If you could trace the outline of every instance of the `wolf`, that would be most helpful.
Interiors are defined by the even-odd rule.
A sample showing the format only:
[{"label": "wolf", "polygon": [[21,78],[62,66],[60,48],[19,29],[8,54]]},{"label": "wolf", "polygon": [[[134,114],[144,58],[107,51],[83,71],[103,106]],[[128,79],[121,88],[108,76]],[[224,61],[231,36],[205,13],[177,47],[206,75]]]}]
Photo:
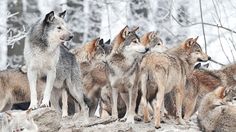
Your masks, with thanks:
[{"label": "wolf", "polygon": [[[19,69],[5,69],[7,70],[0,71],[0,88],[2,92],[0,94],[0,111],[3,112],[11,109],[13,104],[26,102],[30,102],[30,90],[27,75],[24,73]],[[42,92],[44,89],[45,83],[41,80],[39,78],[37,85],[38,100],[40,100],[42,96]]]},{"label": "wolf", "polygon": [[[198,109],[200,102],[203,97],[203,96],[217,88],[219,86],[224,86],[228,92],[227,96],[225,98],[226,100],[231,101],[236,95],[236,89],[235,87],[236,83],[236,79],[235,81],[234,77],[236,74],[236,67],[235,63],[230,65],[226,66],[218,70],[210,70],[203,67],[202,67],[195,69],[191,75],[187,77],[187,79],[185,87],[185,97],[183,103],[183,112],[184,118],[185,120],[189,120],[192,114]],[[173,106],[175,106],[174,99],[174,93],[172,92],[165,97],[165,106],[167,109],[170,115],[174,115],[174,114],[176,110]]]},{"label": "wolf", "polygon": [[199,125],[202,131],[211,132],[211,131],[220,132],[231,132],[236,130],[236,106],[234,105],[232,105],[225,101],[224,98],[226,96],[225,87],[221,86],[220,86],[205,96],[204,96],[199,107],[198,111],[198,115],[197,117]]},{"label": "wolf", "polygon": [[[121,120],[128,122],[134,123],[135,109],[136,100],[137,96],[138,89],[137,84],[137,76],[139,64],[141,57],[149,50],[146,48],[140,42],[140,41],[139,37],[135,33],[138,28],[136,28],[133,30],[129,31],[128,26],[127,26],[121,30],[119,34],[115,37],[111,44],[112,44],[112,50],[110,54],[106,57],[106,66],[108,70],[108,77],[112,91],[112,115],[116,118],[118,117],[117,104],[118,95],[120,94],[123,100],[124,100],[127,107],[126,114]],[[127,95],[126,93],[128,93],[128,97]]]},{"label": "wolf", "polygon": [[[148,110],[148,101],[152,98],[156,98],[156,102],[154,112],[155,110],[155,127],[156,129],[160,128],[160,112],[164,107],[164,95],[169,92],[173,90],[175,91],[176,99],[176,108],[177,110],[176,115],[180,124],[186,124],[182,118],[182,103],[184,95],[184,88],[186,81],[187,76],[193,72],[194,64],[199,61],[207,61],[211,58],[203,52],[200,46],[197,42],[198,37],[194,39],[190,38],[188,39],[178,46],[170,49],[163,53],[153,52],[146,54],[143,58],[140,65],[140,78],[142,94],[142,99],[145,105],[143,110],[144,116],[144,121],[147,122],[149,121]],[[153,87],[147,87],[148,82]]]},{"label": "wolf", "polygon": [[9,113],[10,112],[5,112],[3,116],[5,116],[5,123],[6,123],[4,127],[5,127],[5,128],[4,132],[38,132],[38,127],[35,123],[31,115],[31,109],[30,109],[26,111],[16,111]]},{"label": "wolf", "polygon": [[141,44],[143,44],[145,47],[150,49],[149,52],[163,52],[167,50],[167,48],[164,44],[161,38],[157,36],[159,35],[156,32],[152,31],[153,32],[149,32],[145,34],[140,38]]},{"label": "wolf", "polygon": [[87,102],[89,105],[89,116],[93,116],[96,110],[100,96],[100,92],[101,88],[108,84],[108,80],[107,80],[105,68],[105,63],[102,61],[105,59],[105,55],[108,49],[104,48],[108,46],[110,42],[110,40],[104,43],[103,39],[97,38],[81,46],[76,47],[70,50],[71,53],[74,54],[76,59],[80,66],[81,70],[81,76],[83,85],[84,93],[87,98]]},{"label": "wolf", "polygon": [[56,67],[59,60],[60,50],[60,46],[66,41],[71,40],[73,36],[71,32],[67,28],[67,26],[63,18],[65,17],[66,11],[59,13],[60,14],[55,16],[54,11],[50,11],[43,19],[38,20],[32,27],[29,32],[25,40],[24,55],[27,70],[27,74],[30,87],[31,95],[31,100],[29,108],[34,109],[38,107],[37,93],[36,90],[37,78],[46,75],[47,77],[46,86],[44,91],[43,98],[42,102],[40,106],[44,106],[48,107],[52,89],[56,76]]}]

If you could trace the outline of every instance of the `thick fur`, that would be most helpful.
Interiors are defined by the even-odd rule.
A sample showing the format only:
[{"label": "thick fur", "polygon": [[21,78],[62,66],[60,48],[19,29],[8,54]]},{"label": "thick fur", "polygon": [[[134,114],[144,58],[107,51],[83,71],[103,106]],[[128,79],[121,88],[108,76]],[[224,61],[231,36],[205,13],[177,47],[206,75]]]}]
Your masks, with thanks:
[{"label": "thick fur", "polygon": [[[0,72],[0,87],[1,91],[0,100],[0,111],[6,111],[11,109],[13,104],[18,103],[26,102],[30,102],[30,90],[28,81],[27,76],[26,74],[21,72],[20,69],[8,69]],[[38,100],[40,100],[42,96],[42,92],[44,89],[45,84],[42,80],[38,80],[37,86]]]},{"label": "thick fur", "polygon": [[236,130],[236,107],[235,105],[231,105],[224,101],[225,92],[225,88],[221,86],[209,93],[203,98],[199,108],[198,111],[198,121],[200,128],[201,126],[202,131],[211,132],[213,131],[218,132],[231,132]]},{"label": "thick fur", "polygon": [[122,29],[112,42],[112,49],[111,53],[107,58],[107,62],[108,76],[110,84],[112,88],[112,116],[118,118],[117,103],[119,93],[125,102],[127,110],[125,115],[122,120],[126,120],[126,122],[130,122],[134,123],[135,109],[136,100],[138,93],[137,80],[137,76],[139,64],[139,62],[143,54],[147,52],[147,49],[142,44],[141,46],[139,38],[135,33],[136,29],[132,30],[134,31],[129,31],[128,27],[127,26],[123,29]]},{"label": "thick fur", "polygon": [[3,119],[5,119],[5,123],[6,123],[4,127],[5,127],[5,128],[4,132],[38,132],[38,128],[36,124],[34,122],[32,117],[31,116],[31,110],[26,110],[28,111],[15,111],[10,113],[8,112],[4,113],[5,118]]},{"label": "thick fur", "polygon": [[47,77],[46,86],[44,91],[43,98],[41,105],[42,106],[49,106],[49,102],[53,86],[56,76],[56,67],[59,60],[60,53],[60,49],[59,46],[72,38],[72,34],[69,32],[63,19],[65,12],[59,14],[59,16],[55,15],[53,11],[49,13],[44,18],[40,20],[35,24],[34,24],[26,38],[25,46],[24,51],[24,56],[26,63],[27,70],[27,74],[29,82],[31,94],[31,100],[30,107],[28,108],[32,108],[34,109],[38,107],[38,101],[36,97],[37,97],[36,85],[38,77],[40,77],[46,75]]},{"label": "thick fur", "polygon": [[[236,95],[236,88],[235,90],[236,80],[235,81],[234,76],[236,73],[236,65],[234,64],[233,64],[218,70],[209,70],[201,68],[199,69],[195,69],[193,73],[187,78],[185,93],[185,96],[183,104],[183,111],[184,119],[188,120],[191,116],[198,108],[201,100],[204,95],[212,91],[219,86],[223,86],[227,88],[227,96],[224,98],[229,101],[233,99]],[[176,110],[174,100],[174,93],[172,92],[166,96],[165,101],[165,106],[169,113],[169,114],[174,115],[174,114]]]},{"label": "thick fur", "polygon": [[[144,108],[144,121],[147,122],[149,121],[148,102],[151,97],[155,97],[157,101],[155,107],[155,127],[160,129],[160,112],[164,107],[164,97],[165,93],[169,93],[172,89],[175,91],[176,99],[176,104],[177,110],[176,115],[180,124],[185,124],[182,118],[182,105],[184,94],[184,88],[186,81],[187,76],[191,74],[194,68],[194,64],[198,61],[206,61],[210,58],[206,54],[202,52],[200,45],[196,42],[197,38],[195,39],[190,38],[182,44],[163,53],[152,52],[146,55],[143,59],[141,63],[141,68],[140,66],[141,72],[140,79],[141,83],[143,96],[142,99],[145,105]],[[152,87],[147,87],[147,84],[152,84]]]}]

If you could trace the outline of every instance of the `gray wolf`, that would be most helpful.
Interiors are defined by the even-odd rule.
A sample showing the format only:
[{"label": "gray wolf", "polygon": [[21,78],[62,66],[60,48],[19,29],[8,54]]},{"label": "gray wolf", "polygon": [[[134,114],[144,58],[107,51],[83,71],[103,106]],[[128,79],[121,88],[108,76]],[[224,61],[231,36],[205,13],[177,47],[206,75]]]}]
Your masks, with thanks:
[{"label": "gray wolf", "polygon": [[6,125],[5,123],[5,128],[4,132],[38,132],[38,128],[36,124],[34,122],[33,118],[31,116],[31,109],[30,109],[26,111],[16,111],[9,113],[11,112],[6,112],[4,113],[5,119]]},{"label": "gray wolf", "polygon": [[163,52],[167,50],[167,48],[164,44],[161,38],[157,36],[159,35],[157,33],[152,31],[153,32],[149,32],[145,34],[140,38],[141,44],[143,44],[145,47],[151,49],[148,51],[155,52]]},{"label": "gray wolf", "polygon": [[63,19],[66,12],[59,13],[59,15],[54,15],[53,11],[49,13],[43,18],[36,22],[32,27],[25,41],[24,56],[26,64],[27,70],[27,74],[30,87],[31,94],[31,98],[30,107],[34,109],[38,107],[37,93],[36,90],[37,78],[46,75],[47,77],[46,86],[44,91],[43,98],[42,102],[40,106],[44,106],[48,107],[52,89],[56,76],[56,67],[59,60],[60,50],[59,46],[65,42],[65,41],[69,41],[73,37],[71,33],[67,29],[65,21]]},{"label": "gray wolf", "polygon": [[108,41],[104,43],[103,39],[97,38],[89,42],[88,42],[82,46],[79,46],[74,48],[70,50],[71,53],[75,55],[76,59],[80,66],[81,72],[81,77],[85,96],[87,97],[87,102],[89,105],[89,116],[93,116],[97,108],[100,96],[100,92],[102,88],[108,84],[108,80],[106,75],[105,64],[103,61],[105,58],[105,54],[110,51],[106,51],[110,49],[103,48],[108,46],[110,42]]},{"label": "gray wolf", "polygon": [[[136,28],[133,30],[129,31],[128,26],[126,26],[126,27],[122,29],[114,39],[111,44],[112,44],[112,48],[111,52],[106,58],[106,65],[108,72],[108,77],[112,91],[112,115],[116,118],[118,117],[117,104],[118,97],[119,93],[121,97],[125,102],[127,108],[126,113],[122,120],[126,120],[126,122],[130,122],[134,123],[135,109],[136,100],[138,92],[137,81],[137,76],[140,59],[141,59],[143,54],[144,54],[149,50],[146,48],[140,42],[140,41],[139,37],[135,33],[138,28]],[[128,97],[127,95],[128,92]]]},{"label": "gray wolf", "polygon": [[[5,69],[7,70],[0,71],[0,88],[2,92],[0,94],[0,110],[1,112],[6,111],[11,109],[13,104],[17,103],[28,102],[30,101],[30,90],[27,76],[24,72],[23,74],[20,69]],[[40,100],[42,96],[42,92],[44,89],[45,84],[42,80],[38,80],[37,86],[38,100]]]},{"label": "gray wolf", "polygon": [[[182,118],[182,103],[184,96],[184,89],[186,81],[187,76],[192,73],[194,68],[194,64],[199,61],[206,61],[210,59],[207,54],[203,53],[201,48],[197,41],[198,37],[194,39],[190,38],[188,39],[180,45],[176,47],[170,49],[165,52],[161,53],[156,52],[152,52],[145,55],[141,62],[140,71],[140,77],[142,93],[143,94],[142,99],[145,103],[143,111],[144,115],[144,121],[147,122],[149,121],[148,102],[151,98],[156,99],[156,103],[154,107],[155,115],[155,128],[160,128],[160,114],[161,108],[163,113],[164,103],[164,95],[172,90],[176,91],[175,92],[176,98],[176,108],[177,110],[176,115],[180,124],[186,124]],[[153,87],[147,87],[148,82]]]},{"label": "gray wolf", "polygon": [[211,132],[211,131],[222,132],[231,132],[236,130],[236,106],[234,105],[232,105],[225,101],[224,98],[227,93],[225,90],[225,87],[219,86],[218,88],[204,96],[199,107],[198,112],[198,117],[197,115],[199,126],[200,126],[202,131]]}]

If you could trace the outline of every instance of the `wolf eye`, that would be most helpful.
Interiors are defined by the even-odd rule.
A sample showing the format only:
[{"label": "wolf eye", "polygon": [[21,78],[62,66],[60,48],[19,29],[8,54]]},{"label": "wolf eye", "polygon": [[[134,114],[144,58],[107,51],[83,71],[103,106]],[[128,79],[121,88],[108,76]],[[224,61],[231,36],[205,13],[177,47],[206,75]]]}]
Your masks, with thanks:
[{"label": "wolf eye", "polygon": [[60,27],[60,26],[56,28],[58,29],[63,29]]},{"label": "wolf eye", "polygon": [[24,129],[25,128],[20,128],[20,131],[23,131]]}]

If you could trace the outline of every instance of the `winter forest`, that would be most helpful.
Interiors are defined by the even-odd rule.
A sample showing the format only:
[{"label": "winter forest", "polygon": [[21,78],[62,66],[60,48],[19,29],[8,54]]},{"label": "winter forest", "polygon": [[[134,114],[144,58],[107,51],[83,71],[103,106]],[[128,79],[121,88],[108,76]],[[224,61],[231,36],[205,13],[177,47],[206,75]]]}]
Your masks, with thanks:
[{"label": "winter forest", "polygon": [[[75,47],[84,45],[88,42],[98,37],[103,38],[104,42],[110,39],[112,41],[121,30],[127,25],[132,28],[139,27],[136,33],[140,37],[148,32],[153,31],[160,37],[166,47],[171,48],[178,45],[183,42],[188,38],[195,38],[199,36],[197,41],[204,53],[208,54],[206,62],[209,66],[205,73],[211,72],[216,79],[209,83],[212,78],[198,79],[207,85],[200,85],[206,89],[212,85],[216,88],[219,86],[225,87],[230,85],[229,90],[223,89],[225,97],[228,91],[236,93],[236,76],[232,71],[236,71],[236,68],[224,75],[214,71],[236,63],[236,0],[0,0],[0,72],[5,70],[20,68],[25,65],[24,55],[25,39],[34,23],[41,18],[43,18],[51,11],[58,13],[66,10],[65,21],[68,25],[68,29],[73,33],[73,38],[64,45],[69,51]],[[121,123],[112,118],[105,120],[95,117],[92,121],[85,125],[85,120],[76,120],[76,102],[73,96],[67,89],[68,99],[69,115],[75,111],[75,116],[71,117],[63,118],[61,113],[59,114],[49,108],[45,110],[40,109],[33,112],[35,122],[38,126],[40,131],[59,131],[63,132],[82,131],[110,131],[114,129],[114,131],[150,131],[148,132],[156,131],[156,127],[152,121],[150,124],[142,122],[130,124]],[[215,90],[199,92],[199,87],[196,97],[192,102],[197,106],[192,109],[191,120],[185,125],[172,125],[176,118],[181,119],[183,117],[177,117],[167,123],[161,123],[160,131],[191,131],[196,132],[200,131],[197,121],[197,114],[193,114],[200,105],[197,101],[202,99],[209,92]],[[100,117],[102,105],[101,88],[111,88],[109,77],[104,75],[107,82],[103,87],[97,87],[99,97],[96,101],[96,114]],[[130,89],[125,89],[126,95],[117,96],[119,105],[119,98],[123,99],[123,104],[126,111],[131,104],[126,103],[123,98],[131,100],[130,93]],[[152,114],[154,119],[155,112],[153,104],[158,104],[157,95],[150,102],[145,104],[153,110],[145,109]],[[64,91],[64,80],[62,88],[56,95],[60,96],[56,101],[60,100],[59,107],[63,105],[62,96]],[[182,105],[181,102],[188,95],[169,99],[171,100]],[[173,85],[177,90],[169,91],[172,98],[173,91],[182,95],[187,94],[182,91],[180,92],[176,87],[183,85]],[[163,102],[158,105],[165,106],[166,89],[163,89]],[[111,104],[114,93],[108,90],[109,97],[107,97]],[[5,83],[0,73],[0,88]],[[0,132],[3,128],[1,125],[3,117],[0,112]],[[46,74],[40,81],[44,80],[43,86],[50,79],[44,78]],[[126,80],[122,78],[122,86],[126,88]],[[183,112],[173,108],[173,111],[181,115]],[[160,85],[154,86],[157,94],[160,90],[158,89]],[[185,76],[182,82],[186,83],[189,76]],[[16,94],[25,94],[19,90],[12,93]],[[159,112],[164,115],[165,110],[158,108]],[[19,104],[19,108],[24,107],[30,104]],[[28,94],[24,96],[32,99],[28,88]],[[20,74],[27,78],[26,74],[20,70]],[[132,84],[134,88],[137,84],[128,83],[127,88]],[[2,93],[0,91],[0,108],[2,97]],[[234,116],[232,122],[236,123],[236,116]],[[214,107],[222,105],[222,101],[220,104],[214,104]],[[18,121],[23,118],[15,116]],[[145,78],[148,82],[151,75]],[[211,131],[219,131],[219,127]],[[78,111],[82,110],[81,103]],[[136,75],[133,80],[138,80]],[[234,95],[231,99],[236,100]],[[139,99],[141,105],[143,100]],[[223,90],[219,88],[217,92]],[[182,99],[179,103],[177,99]],[[69,109],[73,107],[73,112]],[[198,84],[194,82],[193,86]],[[54,88],[54,84],[50,85]],[[129,98],[126,96],[128,92]],[[223,96],[222,92],[219,96]],[[187,86],[187,83],[182,86]],[[227,117],[232,117],[228,114]],[[224,124],[221,126],[228,126]],[[234,113],[236,114],[235,108]]]},{"label": "winter forest", "polygon": [[[18,67],[23,64],[24,60],[22,55],[24,44],[24,38],[31,25],[41,17],[51,10],[60,11],[67,9],[67,19],[70,27],[74,34],[73,44],[69,44],[72,46],[85,43],[93,38],[100,36],[106,40],[111,39],[118,33],[120,29],[126,25],[133,26],[140,26],[139,35],[149,31],[157,31],[164,43],[169,47],[179,43],[188,37],[192,37],[199,36],[199,41],[201,45],[214,60],[222,64],[229,64],[235,62],[235,54],[236,49],[234,36],[236,32],[234,23],[236,14],[233,12],[236,8],[236,2],[232,0],[225,0],[227,1],[217,0],[202,1],[196,0],[191,1],[187,0],[100,0],[49,0],[45,1],[29,0],[1,0],[0,4],[1,8],[0,36],[1,42],[0,67],[1,69]],[[214,63],[209,64],[214,68],[220,68],[221,65]]]}]

